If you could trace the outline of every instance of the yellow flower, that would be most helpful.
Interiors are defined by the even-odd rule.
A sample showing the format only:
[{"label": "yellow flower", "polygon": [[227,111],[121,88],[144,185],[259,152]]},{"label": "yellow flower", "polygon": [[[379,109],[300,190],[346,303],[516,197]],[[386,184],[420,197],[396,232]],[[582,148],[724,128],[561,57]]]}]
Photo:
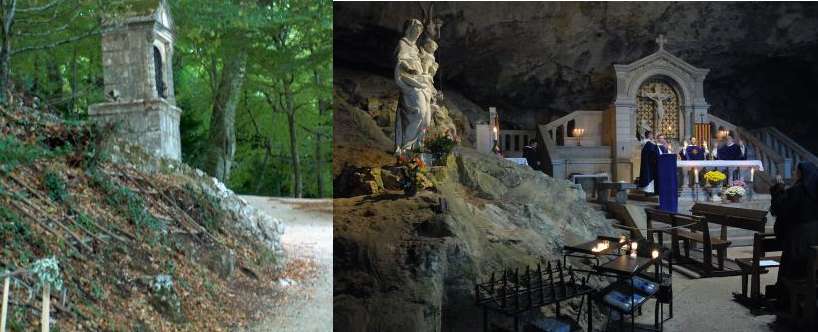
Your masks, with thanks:
[{"label": "yellow flower", "polygon": [[726,175],[723,173],[719,171],[710,171],[706,173],[705,172],[704,179],[707,181],[711,183],[717,183],[726,180]]}]

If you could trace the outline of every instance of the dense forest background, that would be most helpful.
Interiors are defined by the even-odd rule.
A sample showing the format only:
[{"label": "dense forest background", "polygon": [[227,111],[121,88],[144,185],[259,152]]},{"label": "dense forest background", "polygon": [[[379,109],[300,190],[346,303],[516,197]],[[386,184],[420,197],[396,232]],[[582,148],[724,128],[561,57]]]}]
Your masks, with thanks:
[{"label": "dense forest background", "polygon": [[[183,161],[223,180],[234,191],[245,194],[304,197],[331,197],[332,124],[331,95],[332,69],[332,3],[328,0],[225,0],[168,0],[175,23],[176,42],[173,63],[177,105],[183,110],[181,124]],[[111,26],[102,23],[155,9],[161,1],[23,0],[0,0],[2,12],[0,31],[0,87],[5,91],[13,87],[37,98],[39,106],[58,110],[67,118],[86,118],[89,105],[105,101],[101,57],[101,32]]]}]

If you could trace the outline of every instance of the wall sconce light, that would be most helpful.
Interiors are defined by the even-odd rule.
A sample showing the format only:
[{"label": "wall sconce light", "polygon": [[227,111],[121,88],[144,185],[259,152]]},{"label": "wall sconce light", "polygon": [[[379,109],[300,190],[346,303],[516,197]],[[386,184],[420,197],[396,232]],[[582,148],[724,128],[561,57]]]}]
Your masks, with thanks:
[{"label": "wall sconce light", "polygon": [[572,132],[573,136],[576,137],[577,137],[577,146],[581,146],[581,138],[584,134],[585,129],[581,128],[574,128]]}]

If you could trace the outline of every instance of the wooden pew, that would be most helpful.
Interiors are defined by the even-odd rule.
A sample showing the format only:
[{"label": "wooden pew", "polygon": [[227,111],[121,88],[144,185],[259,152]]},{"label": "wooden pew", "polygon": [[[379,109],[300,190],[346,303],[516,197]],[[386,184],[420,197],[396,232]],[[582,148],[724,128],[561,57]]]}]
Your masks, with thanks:
[{"label": "wooden pew", "polygon": [[[762,305],[762,296],[760,290],[760,275],[765,274],[769,272],[768,267],[762,267],[759,263],[763,260],[777,261],[780,265],[781,256],[768,256],[767,253],[781,251],[782,247],[781,244],[772,233],[755,233],[753,243],[753,256],[750,258],[738,258],[734,260],[742,271],[742,290],[741,294],[734,294],[735,298],[740,302],[748,302],[753,308]],[[750,295],[748,298],[748,275],[750,280]]]},{"label": "wooden pew", "polygon": [[[699,203],[695,203],[691,210],[693,215],[703,217],[706,224],[716,224],[721,226],[720,239],[729,243],[727,239],[727,227],[732,227],[750,230],[761,233],[765,231],[767,211],[726,206],[719,204]],[[709,277],[718,276],[725,276],[740,275],[743,273],[736,263],[730,262],[730,269],[724,269],[725,264],[720,264],[720,268],[717,272],[710,265],[704,264],[704,275]],[[705,245],[704,251],[708,252],[712,249]],[[704,259],[708,259],[707,254]],[[723,263],[721,259],[719,263]]]},{"label": "wooden pew", "polygon": [[[679,214],[655,209],[646,209],[647,219],[647,224],[649,229],[655,228],[654,222],[658,222],[673,226],[691,225],[690,226],[679,228],[675,228],[668,230],[649,232],[648,238],[652,242],[656,243],[652,234],[660,233],[669,234],[671,239],[671,251],[674,258],[678,257],[678,259],[684,258],[684,261],[692,262],[701,267],[699,271],[704,277],[713,275],[712,253],[715,249],[717,256],[717,263],[720,270],[724,269],[726,257],[726,249],[732,243],[724,238],[712,237],[709,232],[708,222],[702,217]],[[702,261],[698,261],[691,256],[690,248],[693,243],[701,243],[703,247]],[[684,256],[680,253],[679,246],[680,241],[684,249]]]}]

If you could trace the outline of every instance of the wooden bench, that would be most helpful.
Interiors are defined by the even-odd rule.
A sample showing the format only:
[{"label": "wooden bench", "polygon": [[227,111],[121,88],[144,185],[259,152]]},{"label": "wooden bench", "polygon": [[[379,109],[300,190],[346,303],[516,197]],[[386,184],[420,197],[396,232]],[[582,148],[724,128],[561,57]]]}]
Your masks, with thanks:
[{"label": "wooden bench", "polygon": [[[765,232],[767,211],[727,206],[721,204],[695,203],[691,209],[692,215],[703,217],[707,224],[716,224],[721,226],[720,235],[720,240],[727,241],[727,227],[731,227],[749,230],[761,233]],[[711,266],[704,264],[704,275],[710,277],[741,275],[744,272],[732,261],[730,269],[721,268],[717,271]],[[709,252],[710,248],[705,246],[704,251]]]},{"label": "wooden bench", "polygon": [[789,297],[789,305],[790,311],[781,315],[786,320],[791,322],[798,328],[803,328],[803,331],[814,331],[818,330],[818,319],[815,318],[818,316],[818,309],[816,303],[816,291],[818,291],[818,246],[813,246],[811,251],[812,255],[807,266],[807,277],[803,279],[790,279],[782,276],[782,284],[788,289]]},{"label": "wooden bench", "polygon": [[[653,235],[658,233],[659,237],[658,242],[663,242],[662,234],[669,234],[671,239],[671,250],[673,258],[684,258],[689,261],[700,263],[703,267],[704,271],[712,270],[712,252],[716,250],[718,269],[724,269],[726,257],[726,250],[732,243],[724,238],[710,237],[708,224],[704,218],[700,216],[691,216],[654,209],[646,209],[647,221],[647,225],[648,229],[654,229],[654,222],[659,222],[674,227],[669,230],[649,231],[647,237],[652,243],[657,243]],[[693,243],[701,243],[703,247],[702,262],[697,262],[691,255],[690,248]],[[684,249],[684,256],[680,253],[679,246],[680,241]],[[677,228],[675,226],[690,225],[685,227]]]},{"label": "wooden bench", "polygon": [[[749,258],[738,258],[734,260],[742,271],[742,290],[741,294],[734,294],[735,298],[741,302],[747,301],[753,307],[759,307],[762,303],[762,296],[760,290],[760,275],[765,274],[769,272],[768,267],[776,267],[779,265],[762,267],[760,262],[764,260],[773,261],[780,264],[780,256],[768,256],[766,253],[782,251],[782,246],[773,233],[755,233],[753,241],[753,256]],[[750,295],[748,298],[748,275],[750,280],[749,283]]]}]

